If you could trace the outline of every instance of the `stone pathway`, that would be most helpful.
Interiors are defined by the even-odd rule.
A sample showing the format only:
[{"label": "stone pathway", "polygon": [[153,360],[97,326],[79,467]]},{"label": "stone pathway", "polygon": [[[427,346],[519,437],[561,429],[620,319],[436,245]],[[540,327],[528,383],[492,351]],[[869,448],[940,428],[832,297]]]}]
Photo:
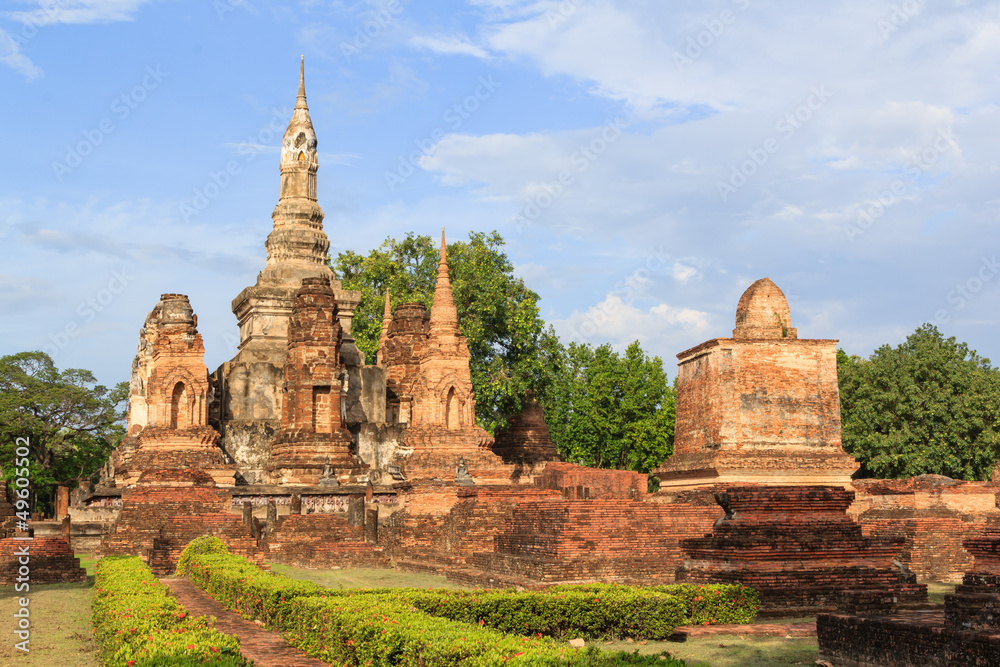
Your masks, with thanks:
[{"label": "stone pathway", "polygon": [[672,641],[683,641],[690,637],[699,637],[719,635],[762,636],[793,637],[813,637],[817,635],[815,622],[809,623],[757,623],[744,625],[740,624],[726,624],[703,626],[682,626],[675,629]]},{"label": "stone pathway", "polygon": [[247,658],[254,661],[255,667],[329,667],[329,663],[318,660],[289,645],[278,632],[265,629],[227,610],[220,604],[186,579],[160,579],[161,583],[169,587],[179,602],[193,615],[216,616],[215,627],[221,632],[240,637],[241,653]]}]

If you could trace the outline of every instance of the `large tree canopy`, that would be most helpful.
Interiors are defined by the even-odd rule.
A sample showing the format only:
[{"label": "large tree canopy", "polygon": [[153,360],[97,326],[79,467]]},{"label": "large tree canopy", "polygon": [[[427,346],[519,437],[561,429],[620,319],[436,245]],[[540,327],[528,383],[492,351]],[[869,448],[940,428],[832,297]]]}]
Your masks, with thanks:
[{"label": "large tree canopy", "polygon": [[551,366],[553,373],[548,395],[542,399],[554,443],[565,460],[591,466],[648,472],[664,461],[672,452],[675,412],[674,393],[659,357],[649,358],[634,341],[621,358],[607,343],[596,348],[575,343],[556,351]]},{"label": "large tree canopy", "polygon": [[954,337],[946,339],[933,325],[924,324],[897,347],[882,346],[866,359],[837,352],[844,448],[862,463],[858,477],[898,478],[930,473],[968,480],[988,480],[993,467],[1000,457],[1000,372]]},{"label": "large tree canopy", "polygon": [[99,469],[123,436],[124,405],[128,396],[128,383],[122,381],[112,390],[98,384],[90,371],[79,369],[58,370],[49,356],[42,352],[24,352],[0,358],[0,466],[6,479],[13,475],[14,453],[19,437],[30,441],[31,459],[31,485],[37,499],[47,508],[55,485],[79,477],[88,477]]},{"label": "large tree canopy", "polygon": [[[506,425],[509,418],[520,409],[523,397],[528,389],[543,390],[539,385],[542,350],[552,346],[553,334],[545,329],[538,310],[538,296],[513,274],[513,266],[503,250],[504,240],[495,232],[489,233],[471,232],[468,241],[451,242],[447,247],[450,277],[462,332],[467,338],[471,357],[470,364],[480,423],[491,432]],[[361,290],[361,301],[355,312],[352,329],[358,347],[364,352],[369,363],[374,363],[380,337],[386,288],[390,290],[392,304],[419,302],[430,308],[436,283],[439,248],[429,236],[417,236],[411,233],[401,241],[390,238],[366,256],[349,251],[341,252],[332,262],[332,268],[346,289]]]}]

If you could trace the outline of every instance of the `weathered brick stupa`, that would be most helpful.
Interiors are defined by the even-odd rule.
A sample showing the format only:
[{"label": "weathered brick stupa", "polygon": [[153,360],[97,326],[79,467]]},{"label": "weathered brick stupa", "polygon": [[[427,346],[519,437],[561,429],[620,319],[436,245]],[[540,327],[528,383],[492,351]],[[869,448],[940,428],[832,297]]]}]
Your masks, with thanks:
[{"label": "weathered brick stupa", "polygon": [[212,377],[218,391],[213,419],[222,428],[225,449],[236,462],[244,480],[249,483],[269,482],[266,468],[270,442],[280,427],[282,412],[282,388],[288,351],[289,325],[296,293],[305,278],[325,278],[329,281],[338,306],[337,316],[343,333],[340,354],[346,365],[357,368],[365,363],[350,334],[353,314],[360,298],[360,292],[344,291],[326,263],[330,242],[323,228],[324,214],[317,201],[316,175],[318,168],[317,140],[306,101],[303,62],[301,66],[298,94],[292,117],[282,140],[280,164],[281,183],[278,203],[272,214],[273,228],[266,241],[267,261],[255,284],[243,290],[231,303],[239,323],[240,333],[239,351],[232,360],[223,364]]},{"label": "weathered brick stupa", "polygon": [[796,328],[792,328],[787,300],[781,290],[767,277],[753,283],[739,299],[733,338],[716,338],[678,354],[677,404],[674,454],[652,473],[660,478],[660,488],[672,490],[694,489],[715,485],[755,483],[773,485],[835,485],[848,487],[859,464],[842,450],[836,358],[836,340],[798,340]]},{"label": "weathered brick stupa", "polygon": [[530,391],[526,402],[520,413],[512,418],[508,427],[496,435],[492,451],[503,458],[506,463],[529,465],[544,461],[561,461],[552,440],[549,429],[545,421],[543,409]]},{"label": "weathered brick stupa", "polygon": [[329,278],[323,277],[302,279],[302,286],[296,293],[288,330],[288,354],[285,364],[285,379],[281,430],[274,441],[268,470],[272,478],[283,484],[318,484],[322,478],[327,483],[358,483],[358,476],[367,466],[350,453],[351,435],[344,423],[342,409],[343,369],[340,359],[342,328],[337,318],[338,308]]},{"label": "weathered brick stupa", "polygon": [[216,483],[231,486],[234,482],[235,467],[226,463],[219,447],[219,433],[206,423],[209,387],[207,371],[203,361],[204,347],[201,335],[197,331],[197,321],[186,295],[164,294],[147,317],[139,338],[138,352],[133,362],[129,402],[128,445],[121,448],[115,470],[115,480],[118,487],[136,484],[144,470],[155,468],[186,469],[200,470],[211,476]]},{"label": "weathered brick stupa", "polygon": [[139,348],[133,367],[133,391],[131,395],[128,431],[134,442],[134,453],[122,455],[114,481],[123,488],[121,514],[113,530],[102,537],[102,554],[140,554],[159,575],[172,572],[182,549],[195,537],[212,533],[224,539],[234,551],[253,557],[257,554],[256,542],[240,518],[228,512],[233,494],[217,485],[232,487],[236,467],[225,462],[222,451],[218,448],[219,434],[205,422],[209,378],[203,361],[204,347],[187,296],[166,293],[147,318],[140,336]]},{"label": "weathered brick stupa", "polygon": [[459,331],[458,317],[450,282],[444,231],[442,230],[438,276],[430,315],[419,304],[403,304],[386,329],[384,345],[377,356],[386,360],[387,411],[397,422],[407,424],[402,444],[395,452],[408,480],[481,482],[510,483],[511,472],[490,449],[494,438],[477,424],[467,341]]}]

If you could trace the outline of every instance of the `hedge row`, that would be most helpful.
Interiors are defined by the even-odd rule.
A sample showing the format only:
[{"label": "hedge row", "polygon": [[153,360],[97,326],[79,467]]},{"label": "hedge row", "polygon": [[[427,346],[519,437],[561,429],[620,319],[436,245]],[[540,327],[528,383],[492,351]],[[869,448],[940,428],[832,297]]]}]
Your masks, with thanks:
[{"label": "hedge row", "polygon": [[539,592],[483,591],[465,595],[443,594],[437,591],[410,591],[398,594],[417,608],[431,615],[468,623],[480,623],[505,632],[522,635],[548,635],[567,638],[578,637],[612,639],[622,637],[665,639],[685,620],[685,604],[677,597],[658,592],[620,588],[597,592],[581,591]]},{"label": "hedge row", "polygon": [[605,652],[592,649],[581,651],[549,638],[512,636],[478,624],[462,623],[428,615],[413,608],[401,597],[382,594],[355,594],[322,598],[301,597],[291,601],[285,636],[291,643],[313,656],[337,665],[357,665],[417,667],[451,667],[462,665],[473,667],[492,667],[510,664],[529,666],[565,665],[569,666],[658,665],[669,667],[683,667],[686,663],[664,655],[642,656],[618,652]]},{"label": "hedge row", "polygon": [[[542,637],[516,637],[486,626],[484,618],[475,623],[465,623],[432,616],[419,610],[413,603],[421,596],[433,596],[435,592],[416,589],[386,589],[358,591],[337,591],[262,571],[241,557],[217,554],[192,556],[186,560],[188,577],[225,606],[251,619],[260,620],[279,627],[289,642],[315,657],[340,665],[451,667],[456,665],[491,666],[512,663],[520,665],[665,665],[669,667],[682,667],[685,663],[665,656],[644,656],[594,651],[577,651],[565,643]],[[676,602],[674,616],[682,614],[682,606]],[[448,592],[442,592],[432,599],[449,598]]]},{"label": "hedge row", "polygon": [[656,592],[673,596],[681,600],[685,608],[683,625],[734,624],[747,624],[753,622],[756,617],[759,606],[759,595],[754,589],[738,584],[677,584],[642,587],[630,587],[614,584],[585,584],[583,585],[563,585],[550,588],[549,592],[580,592],[596,594],[618,591],[643,591]]},{"label": "hedge row", "polygon": [[146,667],[207,664],[237,667],[248,665],[239,652],[239,639],[214,630],[210,621],[203,617],[193,617],[160,585],[148,566],[136,556],[108,556],[98,562],[92,613],[92,623],[102,665]]}]

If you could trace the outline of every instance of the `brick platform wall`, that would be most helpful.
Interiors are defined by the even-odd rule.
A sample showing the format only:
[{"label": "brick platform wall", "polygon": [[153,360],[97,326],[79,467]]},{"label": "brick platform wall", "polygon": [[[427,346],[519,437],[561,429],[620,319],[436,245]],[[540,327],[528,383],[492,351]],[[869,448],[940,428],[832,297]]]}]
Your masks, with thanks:
[{"label": "brick platform wall", "polygon": [[24,548],[28,549],[27,562],[28,573],[27,578],[28,584],[39,584],[81,582],[86,580],[86,571],[78,562],[66,539],[58,537],[41,537],[28,540],[17,540],[13,538],[0,539],[0,585],[9,586],[17,585],[19,577],[24,578],[20,573],[20,568],[24,565],[20,562],[24,555]]}]

